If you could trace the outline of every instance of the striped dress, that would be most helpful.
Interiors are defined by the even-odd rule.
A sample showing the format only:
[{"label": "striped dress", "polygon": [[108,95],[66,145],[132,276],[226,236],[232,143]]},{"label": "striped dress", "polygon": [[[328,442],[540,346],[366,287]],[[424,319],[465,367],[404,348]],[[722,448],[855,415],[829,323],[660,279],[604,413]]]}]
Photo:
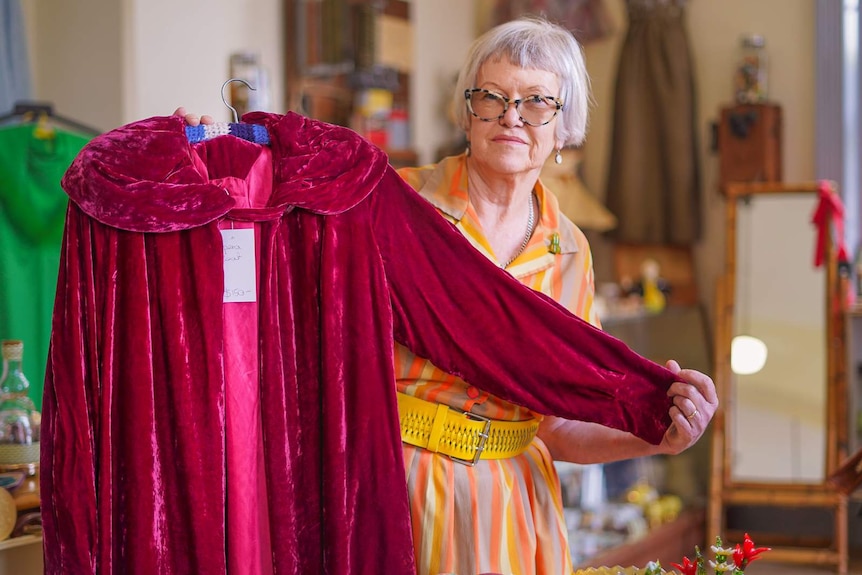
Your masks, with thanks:
[{"label": "striped dress", "polygon": [[[573,571],[563,516],[559,480],[545,445],[537,437],[523,454],[509,459],[482,460],[473,468],[415,446],[403,444],[417,566],[419,575],[495,573],[525,575],[566,575]],[[528,246],[506,270],[525,285],[549,295],[577,315],[598,325],[593,309],[594,280],[590,248],[582,232],[560,212],[557,200],[539,181],[534,189],[540,205],[540,217]],[[534,416],[530,411],[490,395],[445,372],[396,343],[395,368],[398,391],[499,420],[524,420]],[[448,158],[433,166],[403,169],[398,172],[480,251],[493,261],[498,261],[484,236],[467,192],[467,169],[464,155]],[[559,244],[558,255],[550,252],[551,243]]]}]

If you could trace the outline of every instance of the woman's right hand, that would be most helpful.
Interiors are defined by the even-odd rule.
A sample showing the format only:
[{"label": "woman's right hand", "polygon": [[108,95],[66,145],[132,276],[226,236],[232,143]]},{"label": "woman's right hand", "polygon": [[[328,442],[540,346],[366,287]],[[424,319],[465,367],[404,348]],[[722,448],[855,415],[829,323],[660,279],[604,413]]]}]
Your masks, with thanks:
[{"label": "woman's right hand", "polygon": [[208,125],[214,123],[214,119],[209,115],[198,116],[194,114],[187,113],[184,107],[181,106],[174,111],[173,116],[182,117],[189,126],[196,126],[200,124]]}]

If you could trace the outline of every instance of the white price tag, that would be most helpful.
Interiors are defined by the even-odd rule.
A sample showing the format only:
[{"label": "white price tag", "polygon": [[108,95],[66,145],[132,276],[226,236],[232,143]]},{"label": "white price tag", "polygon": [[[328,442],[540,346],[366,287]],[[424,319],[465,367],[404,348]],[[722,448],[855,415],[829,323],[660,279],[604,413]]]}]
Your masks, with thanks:
[{"label": "white price tag", "polygon": [[224,302],[256,302],[256,276],[254,234],[254,229],[248,228],[246,229],[228,229],[220,230],[223,238],[224,270]]}]

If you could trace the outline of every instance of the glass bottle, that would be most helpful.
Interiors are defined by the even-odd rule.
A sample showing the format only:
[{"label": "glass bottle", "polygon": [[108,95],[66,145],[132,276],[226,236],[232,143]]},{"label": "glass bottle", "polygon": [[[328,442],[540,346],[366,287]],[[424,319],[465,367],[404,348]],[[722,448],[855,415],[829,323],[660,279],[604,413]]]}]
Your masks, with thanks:
[{"label": "glass bottle", "polygon": [[2,351],[3,369],[0,375],[0,397],[4,397],[12,395],[18,396],[23,395],[25,398],[29,389],[29,382],[25,376],[22,368],[23,354],[23,342],[19,340],[2,340]]},{"label": "glass bottle", "polygon": [[24,343],[20,340],[1,340],[0,345],[0,353],[2,353],[3,369],[0,375],[0,464],[19,464],[36,462],[39,458],[39,447],[41,415],[28,395],[29,383],[22,370],[23,351]]},{"label": "glass bottle", "polygon": [[742,36],[740,44],[740,52],[735,74],[735,96],[738,103],[746,104],[763,102],[767,100],[768,92],[768,59],[764,37],[756,34]]}]

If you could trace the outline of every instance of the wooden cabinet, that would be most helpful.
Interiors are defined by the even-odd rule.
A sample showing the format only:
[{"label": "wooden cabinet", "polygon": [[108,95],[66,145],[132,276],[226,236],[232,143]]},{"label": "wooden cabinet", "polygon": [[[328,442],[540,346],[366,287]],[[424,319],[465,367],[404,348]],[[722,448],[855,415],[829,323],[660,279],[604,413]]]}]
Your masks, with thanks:
[{"label": "wooden cabinet", "polygon": [[722,109],[718,135],[720,162],[720,183],[722,190],[729,182],[777,182],[782,180],[782,160],[781,156],[782,120],[781,108],[775,104],[739,104]]}]

